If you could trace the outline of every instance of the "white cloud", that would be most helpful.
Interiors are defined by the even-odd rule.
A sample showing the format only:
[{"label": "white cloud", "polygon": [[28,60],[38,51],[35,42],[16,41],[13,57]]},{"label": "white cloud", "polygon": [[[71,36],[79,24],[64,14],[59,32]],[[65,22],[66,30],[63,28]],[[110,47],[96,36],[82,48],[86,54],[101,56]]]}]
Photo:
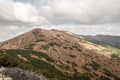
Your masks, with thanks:
[{"label": "white cloud", "polygon": [[12,5],[14,4],[12,0],[0,0],[0,20],[13,20],[14,19],[13,10],[14,6]]},{"label": "white cloud", "polygon": [[5,40],[12,37],[22,33],[30,30],[37,27],[47,29],[54,29],[65,30],[80,34],[88,34],[92,35],[97,34],[105,34],[116,35],[120,35],[120,4],[120,0],[77,0],[25,0],[27,1],[22,0],[18,0],[15,2],[12,0],[0,0],[0,40]]},{"label": "white cloud", "polygon": [[6,21],[4,20],[9,21],[9,20],[13,21],[28,22],[35,22],[39,21],[40,17],[39,15],[39,11],[37,10],[35,6],[34,6],[29,3],[15,2],[14,2],[11,0],[0,0],[0,20],[2,20]]},{"label": "white cloud", "polygon": [[24,4],[20,2],[16,2],[18,3],[14,3],[14,15],[16,19],[21,21],[24,22],[34,22],[38,21],[39,18],[37,9],[35,7],[28,3],[24,3]]},{"label": "white cloud", "polygon": [[119,3],[120,5],[120,0],[98,0],[100,1],[94,0],[52,0],[52,1],[48,6],[48,7],[52,8],[53,12],[52,11],[53,17],[50,19],[54,21],[53,22],[57,21],[64,22],[78,23],[87,24],[108,23],[120,22],[120,8]]},{"label": "white cloud", "polygon": [[[120,10],[119,3],[120,5],[120,0],[102,0],[98,1],[94,0],[35,0],[37,1],[31,0],[27,0],[27,2],[15,2],[11,0],[0,0],[1,7],[0,11],[0,17],[2,18],[9,19],[7,20],[15,18],[17,20],[24,22],[34,22],[38,23],[47,21],[46,22],[47,25],[48,23],[55,24],[70,23],[85,24],[92,24],[109,23],[113,23],[120,22]],[[5,5],[2,5],[3,4]]]}]

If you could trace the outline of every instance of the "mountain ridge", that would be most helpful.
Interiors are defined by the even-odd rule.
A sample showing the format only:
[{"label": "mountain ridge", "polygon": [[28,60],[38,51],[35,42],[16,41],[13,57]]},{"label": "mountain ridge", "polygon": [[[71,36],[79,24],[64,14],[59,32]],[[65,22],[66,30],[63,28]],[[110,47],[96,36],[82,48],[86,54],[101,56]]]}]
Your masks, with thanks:
[{"label": "mountain ridge", "polygon": [[120,36],[110,35],[97,35],[93,36],[87,35],[88,36],[84,35],[85,38],[90,41],[102,44],[104,44],[118,48],[120,48]]},{"label": "mountain ridge", "polygon": [[[115,53],[114,57],[112,56],[113,54],[110,50],[114,49],[95,44],[86,40],[84,37],[76,35],[76,34],[64,31],[54,30],[46,30],[40,29],[36,28],[38,29],[34,29],[28,32],[11,39],[12,40],[10,40],[0,43],[0,47],[10,54],[22,59],[27,59],[27,61],[32,62],[34,65],[39,66],[38,64],[40,60],[41,61],[44,62],[53,66],[57,69],[64,73],[66,75],[70,77],[71,75],[74,79],[71,80],[77,80],[81,79],[86,80],[86,77],[88,80],[105,79],[109,79],[107,80],[113,79],[113,80],[117,79],[118,76],[118,79],[120,75],[119,74],[120,70],[119,69],[120,65],[119,61],[120,63],[119,57],[116,58]],[[109,74],[105,72],[109,70]],[[35,62],[31,59],[35,59],[36,60]],[[37,62],[38,62],[37,64],[36,63]]]}]

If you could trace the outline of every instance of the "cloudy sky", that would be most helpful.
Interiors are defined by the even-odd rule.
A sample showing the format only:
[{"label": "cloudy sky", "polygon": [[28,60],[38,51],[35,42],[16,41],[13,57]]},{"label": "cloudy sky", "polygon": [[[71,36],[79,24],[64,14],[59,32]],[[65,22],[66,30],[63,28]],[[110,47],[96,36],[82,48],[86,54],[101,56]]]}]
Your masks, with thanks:
[{"label": "cloudy sky", "polygon": [[73,32],[78,34],[87,35],[89,34],[90,35],[102,34],[107,35],[120,35],[120,0],[0,0],[0,41],[3,41],[11,38],[15,36],[23,33],[30,30],[35,28],[52,29],[64,30]]}]

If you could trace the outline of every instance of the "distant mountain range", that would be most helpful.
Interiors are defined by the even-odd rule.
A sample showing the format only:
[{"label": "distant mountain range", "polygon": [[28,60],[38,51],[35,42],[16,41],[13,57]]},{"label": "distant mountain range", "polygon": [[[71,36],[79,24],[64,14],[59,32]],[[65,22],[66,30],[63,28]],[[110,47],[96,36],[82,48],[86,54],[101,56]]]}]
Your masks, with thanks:
[{"label": "distant mountain range", "polygon": [[108,35],[100,35],[92,36],[88,35],[83,37],[87,38],[86,39],[95,43],[101,44],[105,44],[111,46],[118,48],[120,48],[120,36],[116,36]]},{"label": "distant mountain range", "polygon": [[54,30],[46,30],[37,28],[11,39],[0,43],[1,52],[0,59],[0,66],[19,67],[23,69],[26,69],[31,70],[43,75],[49,79],[52,80],[120,80],[120,54],[120,50],[116,48],[108,46],[104,46],[93,43],[89,41],[85,38],[81,36],[76,35],[76,34],[64,31]]}]

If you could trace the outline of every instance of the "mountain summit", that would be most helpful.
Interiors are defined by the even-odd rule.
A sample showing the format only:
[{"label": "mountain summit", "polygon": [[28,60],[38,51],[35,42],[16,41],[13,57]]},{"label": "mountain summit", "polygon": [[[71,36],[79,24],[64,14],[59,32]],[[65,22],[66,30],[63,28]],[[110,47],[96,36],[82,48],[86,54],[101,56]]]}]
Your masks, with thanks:
[{"label": "mountain summit", "polygon": [[[66,40],[67,39],[67,35],[70,35],[70,33],[64,31],[52,30],[45,30],[37,28],[35,29],[34,29],[30,31],[16,37],[7,41],[0,43],[0,47],[6,49],[13,49],[24,48],[30,45],[31,44],[32,44],[37,41],[40,40],[45,39],[49,39],[49,40],[56,37],[56,38],[60,36],[65,36]],[[62,41],[62,38],[61,39]]]},{"label": "mountain summit", "polygon": [[[112,47],[107,46],[107,47],[99,45],[93,43],[88,41],[82,37],[72,33],[64,31],[54,30],[45,30],[37,28],[37,29],[32,30],[16,37],[7,41],[0,43],[0,48],[1,48],[8,51],[8,50],[12,50],[11,56],[12,55],[14,55],[24,60],[25,61],[30,62],[37,66],[41,67],[42,66],[44,66],[40,64],[42,63],[45,62],[46,66],[45,66],[41,68],[43,69],[45,67],[49,69],[49,67],[47,67],[47,65],[51,65],[55,67],[55,69],[59,70],[60,71],[65,75],[73,80],[81,80],[79,79],[86,80],[116,80],[120,78],[120,59],[117,55],[120,50],[117,49]],[[51,75],[49,74],[49,77],[53,76]],[[39,61],[43,61],[41,63]],[[36,61],[32,60],[35,59]]]}]

